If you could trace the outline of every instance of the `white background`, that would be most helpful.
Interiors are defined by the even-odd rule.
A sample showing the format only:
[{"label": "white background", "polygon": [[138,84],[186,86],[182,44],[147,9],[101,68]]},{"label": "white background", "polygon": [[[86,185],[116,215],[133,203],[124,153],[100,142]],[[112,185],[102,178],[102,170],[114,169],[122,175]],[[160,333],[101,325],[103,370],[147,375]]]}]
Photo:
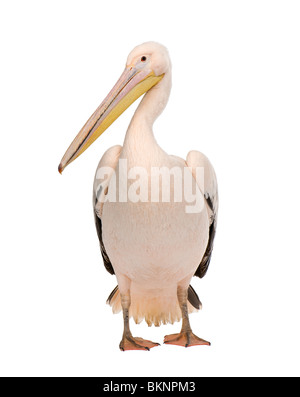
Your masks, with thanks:
[{"label": "white background", "polygon": [[[299,376],[300,337],[299,308],[300,298],[299,221],[300,50],[300,6],[298,1],[161,1],[64,1],[3,1],[0,6],[1,68],[1,155],[0,346],[0,375],[43,376]],[[173,65],[173,88],[168,106],[155,125],[155,136],[166,152],[184,157],[190,149],[200,150],[210,158],[217,172],[220,198],[219,221],[212,261],[206,278],[192,282],[203,303],[203,311],[190,317],[195,334],[211,341],[211,347],[184,348],[163,345],[148,352],[120,352],[118,346],[122,332],[122,316],[112,314],[105,301],[117,281],[104,270],[93,221],[91,196],[93,178],[97,163],[106,149],[115,144],[121,145],[136,103],[86,152],[61,175],[57,171],[58,163],[73,138],[110,89],[123,70],[127,55],[134,46],[148,40],[158,41],[168,47]],[[158,328],[132,324],[133,334],[162,343],[164,334],[179,332],[178,323]]]}]

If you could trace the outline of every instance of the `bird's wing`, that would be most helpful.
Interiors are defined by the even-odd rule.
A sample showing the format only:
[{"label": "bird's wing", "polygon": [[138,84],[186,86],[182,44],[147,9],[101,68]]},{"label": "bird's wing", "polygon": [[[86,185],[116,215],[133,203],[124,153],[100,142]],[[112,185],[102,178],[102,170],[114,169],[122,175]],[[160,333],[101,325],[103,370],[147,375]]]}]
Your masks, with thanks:
[{"label": "bird's wing", "polygon": [[103,243],[102,234],[102,223],[101,219],[105,197],[108,192],[108,188],[111,177],[116,168],[122,148],[122,146],[116,145],[107,150],[102,157],[98,165],[95,176],[94,180],[93,191],[93,197],[94,215],[96,227],[97,232],[99,240],[101,252],[106,270],[111,274],[114,274],[114,270],[109,258],[107,254]]},{"label": "bird's wing", "polygon": [[[198,185],[204,196],[210,220],[209,233],[209,237],[207,247],[202,259],[194,275],[201,278],[205,276],[210,262],[212,253],[217,221],[218,207],[218,192],[216,175],[211,163],[205,155],[197,151],[192,151],[188,153],[186,163],[192,169],[192,173],[198,184]],[[199,167],[200,178],[197,178],[197,167]]]}]

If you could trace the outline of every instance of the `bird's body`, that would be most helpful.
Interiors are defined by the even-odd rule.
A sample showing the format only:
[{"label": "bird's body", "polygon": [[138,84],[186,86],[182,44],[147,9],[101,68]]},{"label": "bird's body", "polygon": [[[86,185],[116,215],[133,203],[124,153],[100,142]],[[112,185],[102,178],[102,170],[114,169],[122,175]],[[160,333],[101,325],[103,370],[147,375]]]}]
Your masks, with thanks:
[{"label": "bird's body", "polygon": [[[120,346],[121,350],[138,349],[149,349],[157,344],[134,337],[130,334],[128,318],[132,316],[138,323],[144,318],[148,324],[158,325],[183,319],[183,326],[181,334],[166,337],[165,343],[189,345],[209,343],[191,334],[187,313],[199,308],[201,304],[197,295],[190,285],[191,278],[196,274],[201,277],[205,274],[209,263],[216,223],[217,203],[217,188],[215,175],[212,166],[206,157],[199,152],[193,151],[189,153],[186,160],[167,154],[155,140],[152,127],[155,120],[165,107],[169,96],[171,85],[171,66],[166,49],[155,43],[146,43],[135,48],[129,56],[126,70],[131,71],[133,67],[140,68],[144,58],[158,59],[155,66],[164,70],[154,71],[155,76],[164,76],[146,94],[137,109],[127,131],[123,145],[110,148],[101,159],[97,169],[94,184],[94,208],[97,231],[106,268],[117,277],[118,287],[113,291],[108,300],[115,313],[123,309],[124,323],[124,333]],[[192,205],[191,198],[196,202],[197,208],[190,209]],[[203,171],[199,178],[196,172],[197,167]],[[78,150],[85,141],[80,138],[81,143],[76,145]],[[191,182],[188,193],[186,187],[187,180]],[[120,90],[117,82],[115,91]],[[95,123],[96,112],[92,117]]]},{"label": "bird's body", "polygon": [[[148,324],[158,325],[162,322],[173,322],[181,318],[180,308],[177,301],[177,284],[183,283],[188,285],[201,261],[208,242],[208,235],[209,221],[206,209],[196,214],[187,214],[185,210],[186,202],[176,202],[172,201],[164,203],[141,202],[137,203],[113,203],[107,202],[103,204],[102,221],[103,241],[106,251],[115,271],[120,290],[124,284],[130,281],[131,303],[131,313],[137,322],[145,318]],[[182,164],[177,160],[165,155],[162,162],[157,161],[157,167],[179,167],[183,170]],[[151,196],[151,183],[147,181],[148,196]],[[144,161],[151,160],[145,152]],[[172,182],[170,192],[173,196]],[[119,178],[118,169],[115,176]]]}]

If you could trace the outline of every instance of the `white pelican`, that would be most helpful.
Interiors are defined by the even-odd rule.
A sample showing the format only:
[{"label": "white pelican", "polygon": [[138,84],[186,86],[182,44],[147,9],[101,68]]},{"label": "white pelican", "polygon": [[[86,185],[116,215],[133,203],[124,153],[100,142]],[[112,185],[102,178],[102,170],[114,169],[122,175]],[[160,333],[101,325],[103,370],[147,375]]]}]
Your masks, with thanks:
[{"label": "white pelican", "polygon": [[[171,64],[167,49],[156,42],[148,42],[138,46],[129,54],[124,72],[111,91],[82,128],[64,155],[59,166],[60,173],[69,164],[87,149],[111,124],[115,119],[139,97],[145,94],[136,110],[126,133],[123,146],[115,146],[107,150],[101,159],[96,172],[93,200],[96,226],[105,267],[109,273],[116,275],[118,285],[109,296],[108,301],[114,312],[123,311],[124,329],[122,338],[119,346],[121,350],[147,350],[159,344],[131,335],[128,318],[133,317],[137,324],[144,319],[150,325],[157,325],[182,320],[181,333],[164,336],[164,343],[184,346],[203,345],[210,345],[210,343],[198,337],[192,332],[189,320],[189,313],[201,308],[201,303],[190,283],[192,276],[204,277],[210,261],[215,233],[218,202],[217,185],[215,173],[209,160],[200,152],[192,151],[188,153],[186,160],[167,154],[157,143],[153,134],[153,123],[166,106],[171,88]],[[187,211],[187,205],[191,201],[185,197],[180,200],[174,198],[175,190],[175,178],[171,179],[169,187],[171,192],[169,202],[161,198],[163,186],[163,174],[161,170],[182,170],[181,177],[186,174],[187,169],[193,184],[195,195],[202,203],[198,211]],[[126,186],[125,191],[146,192],[152,199],[153,187],[151,179],[157,171],[159,176],[159,200],[143,199],[132,200],[120,198],[121,186]],[[147,177],[138,181],[126,174],[120,165],[126,163],[127,170],[145,169]],[[99,181],[99,170],[107,170],[107,176]],[[116,200],[107,199],[111,191],[115,193]],[[198,177],[195,172],[201,168],[204,172]]]}]

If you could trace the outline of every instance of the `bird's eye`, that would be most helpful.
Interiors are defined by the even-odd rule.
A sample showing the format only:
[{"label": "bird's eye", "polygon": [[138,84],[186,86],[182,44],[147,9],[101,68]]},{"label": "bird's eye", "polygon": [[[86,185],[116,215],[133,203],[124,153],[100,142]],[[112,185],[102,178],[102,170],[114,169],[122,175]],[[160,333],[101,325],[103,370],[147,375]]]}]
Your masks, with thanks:
[{"label": "bird's eye", "polygon": [[142,62],[145,62],[147,60],[146,56],[142,56],[141,59]]}]

